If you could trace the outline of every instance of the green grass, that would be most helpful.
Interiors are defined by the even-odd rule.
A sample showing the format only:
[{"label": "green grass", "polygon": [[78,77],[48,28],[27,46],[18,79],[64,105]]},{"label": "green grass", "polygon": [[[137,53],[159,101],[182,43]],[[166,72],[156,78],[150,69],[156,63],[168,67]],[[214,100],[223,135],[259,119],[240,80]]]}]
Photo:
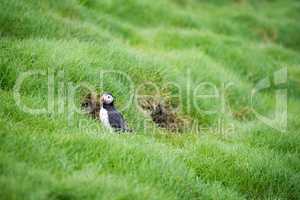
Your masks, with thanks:
[{"label": "green grass", "polygon": [[[156,2],[149,0],[55,0],[49,1],[27,0],[1,0],[0,6],[0,199],[199,199],[300,199],[300,193],[300,57],[300,2],[296,0],[279,1],[235,0],[198,1],[194,0],[163,0]],[[150,84],[140,87],[148,81],[157,85],[161,97],[168,98],[176,106],[180,106],[177,113],[180,118],[193,120],[196,125],[211,128],[197,133],[191,125],[182,133],[175,134],[158,128],[133,104],[122,111],[130,126],[135,130],[134,134],[110,134],[97,122],[79,113],[72,113],[72,104],[65,97],[71,94],[72,86],[85,83],[99,91],[111,91],[117,98],[117,108],[124,108],[130,97],[130,86],[123,77],[113,75],[101,81],[100,70],[116,70],[129,75],[138,94],[156,95]],[[250,94],[257,82],[284,67],[288,69],[288,128],[286,132],[280,132],[264,124],[251,113],[243,112],[251,107]],[[45,114],[35,115],[25,112],[16,105],[13,93],[16,81],[21,73],[39,70],[54,77],[54,109]],[[48,80],[46,75],[38,75],[24,81],[20,91],[22,102],[30,107],[39,108],[47,107]],[[221,99],[197,99],[193,93],[198,85],[207,81],[221,90],[223,84],[232,84],[223,94],[228,110],[220,112]],[[265,90],[254,103],[256,110],[265,115],[271,115],[275,106],[275,93],[271,90]],[[220,132],[215,127],[221,118],[225,124],[235,126],[234,132]],[[82,87],[73,94],[78,104],[85,91]],[[211,94],[212,88],[202,87],[202,94]],[[233,113],[242,114],[242,119],[230,114],[229,109]],[[217,112],[208,114],[206,110],[214,110]]]}]

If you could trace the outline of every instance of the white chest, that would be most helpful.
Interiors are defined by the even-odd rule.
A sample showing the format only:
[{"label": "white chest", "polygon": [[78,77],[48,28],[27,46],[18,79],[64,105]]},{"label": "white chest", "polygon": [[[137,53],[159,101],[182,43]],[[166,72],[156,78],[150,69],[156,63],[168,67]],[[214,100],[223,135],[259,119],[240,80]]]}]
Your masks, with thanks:
[{"label": "white chest", "polygon": [[101,108],[100,111],[99,116],[101,121],[105,127],[110,127],[109,119],[107,110],[103,108]]}]

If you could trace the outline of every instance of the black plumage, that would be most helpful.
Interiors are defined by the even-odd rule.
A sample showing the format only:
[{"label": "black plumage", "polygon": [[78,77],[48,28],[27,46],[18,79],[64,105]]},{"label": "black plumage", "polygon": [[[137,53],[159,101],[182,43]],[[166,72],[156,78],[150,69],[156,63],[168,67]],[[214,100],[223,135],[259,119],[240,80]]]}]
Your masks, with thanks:
[{"label": "black plumage", "polygon": [[111,127],[117,130],[125,130],[126,128],[126,126],[122,114],[117,111],[114,106],[112,102],[111,104],[103,104],[103,108],[107,111],[108,117],[109,122]]}]

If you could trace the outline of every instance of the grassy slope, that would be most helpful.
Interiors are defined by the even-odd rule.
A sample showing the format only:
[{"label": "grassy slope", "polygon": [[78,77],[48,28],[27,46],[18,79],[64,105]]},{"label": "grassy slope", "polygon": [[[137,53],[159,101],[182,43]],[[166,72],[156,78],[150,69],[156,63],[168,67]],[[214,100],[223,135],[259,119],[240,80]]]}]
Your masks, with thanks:
[{"label": "grassy slope", "polygon": [[[164,0],[154,3],[150,0],[76,0],[53,0],[48,2],[35,0],[1,0],[0,5],[0,140],[0,199],[193,199],[300,199],[300,138],[299,134],[300,122],[299,116],[300,40],[300,3],[296,1],[228,1]],[[289,73],[289,123],[289,132],[281,133],[269,128],[252,118],[242,121],[226,115],[222,117],[237,127],[235,134],[225,136],[210,132],[196,135],[191,132],[180,135],[165,134],[155,128],[151,129],[152,134],[142,133],[139,127],[145,117],[132,106],[124,113],[129,122],[138,132],[134,135],[106,135],[104,130],[95,135],[95,129],[101,125],[88,119],[80,128],[77,124],[86,117],[78,114],[73,116],[73,123],[68,125],[67,111],[38,116],[26,114],[15,106],[12,90],[18,74],[31,69],[51,70],[55,72],[64,69],[66,81],[76,83],[83,81],[98,85],[97,69],[115,69],[130,74],[136,86],[148,80],[160,85],[170,81],[176,81],[186,93],[180,94],[183,104],[180,115],[188,116],[207,126],[212,126],[219,116],[193,112],[187,95],[200,81],[209,81],[219,86],[224,82],[232,82],[235,86],[226,97],[235,113],[250,105],[247,96],[256,81],[287,65]],[[38,107],[46,104],[47,80],[42,78],[28,80],[22,88],[23,101]],[[128,87],[111,79],[99,90],[111,90],[119,97],[118,106],[123,105],[128,97]],[[273,108],[273,97],[271,92],[264,95],[256,105],[261,111],[268,112]],[[191,73],[191,88],[185,88],[187,68]],[[201,102],[201,109],[215,108],[214,102]]]}]

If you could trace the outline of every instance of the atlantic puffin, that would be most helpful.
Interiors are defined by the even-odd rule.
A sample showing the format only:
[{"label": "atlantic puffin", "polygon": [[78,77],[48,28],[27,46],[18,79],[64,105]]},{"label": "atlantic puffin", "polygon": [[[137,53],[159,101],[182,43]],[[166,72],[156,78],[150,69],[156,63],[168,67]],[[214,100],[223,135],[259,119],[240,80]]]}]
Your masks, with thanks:
[{"label": "atlantic puffin", "polygon": [[117,111],[115,107],[114,106],[114,98],[112,94],[110,93],[104,93],[100,98],[101,105],[99,115],[100,120],[106,128],[111,128],[116,131],[129,132],[131,132],[130,128],[129,130],[128,128],[121,113]]}]

